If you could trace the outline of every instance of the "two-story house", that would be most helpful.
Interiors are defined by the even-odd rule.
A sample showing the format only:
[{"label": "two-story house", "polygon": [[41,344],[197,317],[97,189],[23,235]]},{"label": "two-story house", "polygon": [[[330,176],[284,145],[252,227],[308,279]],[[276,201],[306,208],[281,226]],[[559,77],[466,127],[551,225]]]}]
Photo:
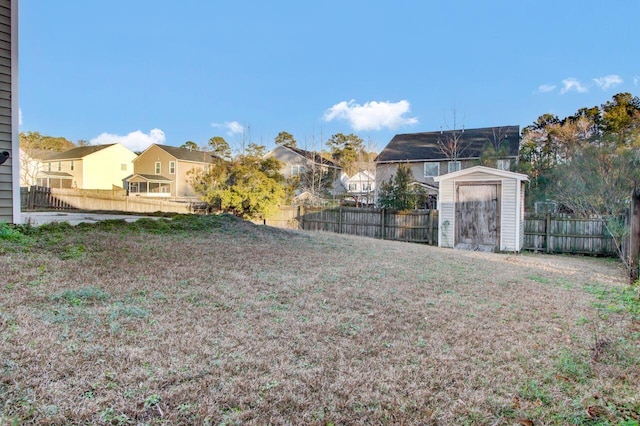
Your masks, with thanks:
[{"label": "two-story house", "polygon": [[351,177],[347,177],[342,184],[345,186],[347,195],[355,201],[357,205],[372,205],[376,203],[375,196],[376,182],[375,171],[364,170],[357,173]]},{"label": "two-story house", "polygon": [[[316,181],[329,181],[330,185],[329,192],[342,192],[344,189],[340,179],[342,172],[342,168],[332,161],[315,152],[304,150],[296,147],[280,145],[267,153],[264,157],[272,157],[281,161],[283,165],[280,172],[286,179],[297,176],[303,177],[312,174],[316,175],[313,180]],[[305,182],[301,178],[301,185],[299,192],[307,191],[311,188],[305,188]],[[323,174],[322,178],[317,177],[319,174]]]},{"label": "two-story house", "polygon": [[376,177],[378,186],[395,175],[398,165],[402,163],[410,166],[415,180],[424,187],[433,190],[438,187],[438,183],[434,181],[435,177],[481,164],[501,170],[511,170],[517,163],[520,140],[520,130],[518,125],[483,128],[427,132],[395,135],[386,147],[379,154],[376,161]]},{"label": "two-story house", "polygon": [[196,198],[197,194],[190,182],[190,172],[194,170],[207,171],[214,160],[213,153],[166,145],[152,144],[133,161],[133,174],[124,179],[130,195],[135,196],[164,197],[175,197]]},{"label": "two-story house", "polygon": [[116,143],[101,145],[92,145],[73,148],[69,150],[52,154],[43,159],[41,167],[37,175],[38,185],[55,188],[102,189],[110,189],[114,187],[121,187],[123,179],[131,173],[136,154],[121,144]]}]

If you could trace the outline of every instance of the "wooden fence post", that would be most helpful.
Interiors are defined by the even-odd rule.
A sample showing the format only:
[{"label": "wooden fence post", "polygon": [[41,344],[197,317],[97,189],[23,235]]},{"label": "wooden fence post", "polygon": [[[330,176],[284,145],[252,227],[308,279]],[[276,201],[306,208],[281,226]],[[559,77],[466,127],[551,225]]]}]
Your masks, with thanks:
[{"label": "wooden fence post", "polygon": [[546,216],[545,231],[545,245],[546,253],[551,253],[551,240],[550,242],[551,236],[551,216],[548,212]]},{"label": "wooden fence post", "polygon": [[430,208],[428,218],[428,243],[429,245],[433,245],[433,228],[434,210]]},{"label": "wooden fence post", "polygon": [[629,283],[633,285],[638,280],[639,272],[640,240],[640,190],[636,189],[631,193],[631,199],[629,223],[629,253],[628,257],[629,263]]},{"label": "wooden fence post", "polygon": [[31,186],[29,190],[28,195],[27,207],[29,210],[33,210],[34,206],[34,199],[37,186]]},{"label": "wooden fence post", "polygon": [[302,205],[298,205],[297,208],[297,218],[298,226],[300,230],[304,230],[303,217],[304,214]]},{"label": "wooden fence post", "polygon": [[342,215],[343,210],[342,207],[339,207],[339,222],[338,233],[341,234],[342,232],[342,224],[343,220]]},{"label": "wooden fence post", "polygon": [[386,212],[386,208],[382,208],[381,211],[381,229],[380,238],[384,240],[385,238],[385,222]]}]

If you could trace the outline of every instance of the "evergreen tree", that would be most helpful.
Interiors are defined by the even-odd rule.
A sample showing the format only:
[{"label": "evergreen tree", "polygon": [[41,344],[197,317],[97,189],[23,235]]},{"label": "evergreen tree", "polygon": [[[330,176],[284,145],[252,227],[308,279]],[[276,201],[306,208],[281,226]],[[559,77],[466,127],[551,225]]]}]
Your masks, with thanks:
[{"label": "evergreen tree", "polygon": [[387,181],[382,183],[379,190],[378,199],[379,205],[384,208],[391,208],[399,210],[410,210],[423,207],[427,201],[427,195],[423,188],[416,184],[409,164],[399,164],[396,173]]}]

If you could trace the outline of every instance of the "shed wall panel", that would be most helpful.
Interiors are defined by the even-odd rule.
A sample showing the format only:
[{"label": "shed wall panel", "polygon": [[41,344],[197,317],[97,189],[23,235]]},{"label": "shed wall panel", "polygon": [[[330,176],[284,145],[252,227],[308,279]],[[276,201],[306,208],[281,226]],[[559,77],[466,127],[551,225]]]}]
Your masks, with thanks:
[{"label": "shed wall panel", "polygon": [[455,195],[454,182],[451,180],[447,180],[440,183],[439,202],[439,246],[443,247],[454,248],[455,229]]},{"label": "shed wall panel", "polygon": [[518,230],[516,229],[517,210],[517,196],[516,192],[517,186],[517,181],[514,179],[503,179],[502,192],[502,203],[501,207],[502,213],[501,217],[502,229],[502,236],[500,250],[505,251],[518,251],[516,248],[516,237]]}]

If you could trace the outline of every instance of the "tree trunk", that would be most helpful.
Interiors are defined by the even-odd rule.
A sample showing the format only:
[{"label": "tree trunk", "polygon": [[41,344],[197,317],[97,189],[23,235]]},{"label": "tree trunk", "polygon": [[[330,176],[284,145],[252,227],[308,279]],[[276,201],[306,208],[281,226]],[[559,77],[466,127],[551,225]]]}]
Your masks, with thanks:
[{"label": "tree trunk", "polygon": [[629,282],[633,285],[638,280],[639,272],[640,240],[640,189],[636,189],[631,193],[631,198],[629,224]]}]

